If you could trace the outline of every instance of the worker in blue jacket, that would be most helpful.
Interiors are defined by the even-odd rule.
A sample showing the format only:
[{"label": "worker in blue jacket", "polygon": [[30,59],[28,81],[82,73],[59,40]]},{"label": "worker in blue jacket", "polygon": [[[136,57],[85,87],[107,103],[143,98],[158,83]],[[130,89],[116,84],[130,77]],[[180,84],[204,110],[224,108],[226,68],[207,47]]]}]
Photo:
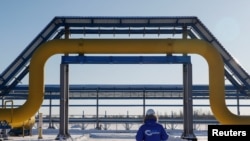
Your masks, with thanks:
[{"label": "worker in blue jacket", "polygon": [[146,113],[146,115],[144,119],[144,124],[140,126],[139,130],[138,130],[135,139],[136,137],[136,141],[165,141],[167,140],[169,136],[166,132],[166,131],[161,124],[158,123],[158,117],[156,115],[154,110],[152,109],[148,109]]}]

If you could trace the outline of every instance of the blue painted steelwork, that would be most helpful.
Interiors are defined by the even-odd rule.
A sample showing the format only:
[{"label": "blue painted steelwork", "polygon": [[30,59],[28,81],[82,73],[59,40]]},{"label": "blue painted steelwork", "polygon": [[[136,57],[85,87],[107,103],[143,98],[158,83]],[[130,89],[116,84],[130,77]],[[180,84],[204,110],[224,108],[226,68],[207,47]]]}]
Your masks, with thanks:
[{"label": "blue painted steelwork", "polygon": [[[126,104],[100,104],[97,106],[102,107],[143,107],[144,105],[142,104],[128,104],[130,105]],[[146,105],[144,106],[151,107],[183,107],[183,105],[181,104],[144,104]],[[94,104],[69,104],[69,107],[95,107],[98,105]],[[250,107],[250,104],[243,104],[239,105],[233,104],[228,104],[227,107],[239,107],[237,106],[244,107]],[[208,107],[211,105],[209,104],[193,104],[193,107]],[[59,104],[47,105],[49,104],[44,104],[40,107],[60,107],[60,105]],[[18,105],[13,105],[13,107],[17,107],[22,106],[17,104]],[[7,108],[11,108],[10,106],[6,106]],[[177,100],[175,99],[167,99],[170,100]],[[120,100],[118,99],[112,99],[115,100]],[[146,99],[149,100],[153,100],[151,99]],[[127,99],[130,100],[132,99]],[[88,98],[87,100],[89,100]],[[101,98],[100,100],[102,100]],[[166,100],[165,98],[164,100]],[[158,99],[159,101],[159,98]]]},{"label": "blue painted steelwork", "polygon": [[[69,85],[70,100],[97,100],[97,92],[99,95],[98,100],[143,100],[143,93],[146,94],[145,99],[150,100],[178,100],[183,101],[183,85]],[[5,96],[5,100],[11,99],[15,98],[15,100],[25,100],[28,95],[28,91],[29,85],[20,85],[15,87],[8,96]],[[207,100],[209,97],[209,85],[193,85],[193,100]],[[55,100],[60,99],[60,85],[45,85],[45,93],[44,100]],[[234,100],[236,99],[243,100],[247,97],[243,94],[238,94],[237,89],[232,85],[225,85],[226,94],[225,100]],[[141,107],[144,105],[140,104],[99,104],[98,107]],[[172,104],[167,102],[164,104],[157,104],[159,103],[151,104],[147,104],[144,106],[157,107],[182,107],[184,104]],[[70,107],[96,107],[96,104],[69,104]],[[249,107],[249,104],[228,104],[227,107]],[[193,104],[194,107],[210,107],[209,103],[205,104]],[[42,107],[59,107],[58,104],[49,105],[43,104]],[[13,105],[15,108],[21,105]]]},{"label": "blue painted steelwork", "polygon": [[[72,95],[76,94],[73,99],[82,99],[84,96],[84,99],[91,98],[89,99],[94,99],[97,97],[94,95],[84,95],[84,93],[97,92],[101,92],[112,93],[116,92],[131,93],[136,93],[140,92],[153,93],[165,92],[165,95],[160,96],[156,97],[148,97],[153,99],[154,98],[179,99],[183,99],[183,86],[181,85],[70,85],[69,87],[69,91]],[[193,85],[193,89],[192,93],[194,99],[207,99],[209,96],[209,86],[207,85]],[[14,88],[6,98],[8,98],[8,96],[22,99],[26,98],[28,94],[28,85],[19,85]],[[58,85],[45,85],[45,99],[57,99],[59,98],[60,86]],[[226,99],[231,99],[229,98],[236,99],[234,98],[238,97],[241,99],[245,99],[247,97],[243,94],[238,94],[237,90],[234,86],[230,85],[226,85],[225,87]],[[130,97],[130,95],[123,95],[127,98],[137,99],[141,99],[143,97],[140,95],[134,95]],[[105,99],[110,99],[114,98],[117,99],[121,99],[125,97],[114,97],[110,96],[108,97],[102,97]],[[81,97],[79,93],[83,94]]]},{"label": "blue painted steelwork", "polygon": [[81,56],[62,56],[61,63],[64,64],[176,64],[191,63],[191,61],[190,56],[83,56],[79,55]]},{"label": "blue painted steelwork", "polygon": [[[149,35],[155,34],[157,35],[180,35],[179,38],[180,38],[184,31],[183,27],[187,27],[188,40],[195,38],[205,40],[212,44],[216,48],[218,49],[222,56],[224,60],[225,64],[225,75],[230,82],[237,88],[240,93],[247,94],[250,87],[250,77],[248,74],[226,50],[205,26],[197,17],[186,17],[55,17],[37,36],[5,70],[1,73],[0,78],[0,96],[8,94],[28,73],[29,62],[33,52],[42,44],[50,40],[62,38],[62,37],[65,32],[64,30],[65,26],[69,27],[71,35],[75,34],[78,35],[82,34],[83,39],[85,35],[97,35],[98,39],[99,35],[109,35],[124,34],[130,35],[134,34]],[[171,38],[176,38],[175,36]]]},{"label": "blue painted steelwork", "polygon": [[[110,30],[100,29],[96,30],[84,29],[70,29],[69,32],[70,34],[79,35],[95,35],[97,34],[102,35],[109,34],[117,35],[122,34],[126,35],[131,34],[140,34],[144,33],[146,35],[150,34],[161,35],[178,35],[182,34],[183,30],[179,29],[160,29],[162,30],[156,29],[145,30],[143,29],[135,29],[137,30],[132,29],[128,30],[124,30],[116,31],[115,34],[114,33],[114,31]],[[64,35],[65,31],[66,30],[62,29],[56,34],[57,35],[53,38],[58,39],[59,39]],[[189,29],[187,29],[187,32],[191,39],[193,39],[197,38],[195,34]]]},{"label": "blue painted steelwork", "polygon": [[[106,117],[98,118],[98,121],[96,117],[87,117],[85,118],[69,118],[69,122],[72,123],[95,123],[97,122],[106,124],[105,123],[111,124],[110,123],[122,124],[127,123],[131,124],[136,123],[137,123],[141,124],[142,120],[142,117],[118,117],[120,118]],[[159,117],[159,122],[163,124],[183,124],[183,119],[175,118],[167,118]],[[195,119],[193,122],[196,124],[219,124],[219,122],[217,120],[213,119]],[[48,117],[44,117],[43,120],[43,122],[47,123],[50,122],[55,123],[59,123],[60,121],[61,120],[57,117],[52,118],[54,119],[49,119]],[[38,122],[38,119],[35,121]],[[51,120],[53,121],[50,121]]]},{"label": "blue painted steelwork", "polygon": [[[154,85],[150,84],[138,85],[140,84],[134,85],[115,85],[117,84],[111,85],[110,84],[104,85],[105,84],[101,85],[89,84],[83,85],[79,84],[69,85],[69,90],[73,92],[74,91],[80,92],[81,91],[97,91],[95,90],[104,91],[108,91],[112,92],[117,91],[144,91],[142,90],[149,91],[183,91],[183,85],[179,84],[165,85]],[[56,84],[48,84],[50,85],[45,85],[45,91],[46,93],[51,92],[59,92],[60,88],[60,86]],[[197,91],[204,92],[209,91],[209,85],[193,85],[193,92]],[[23,91],[27,93],[28,95],[28,91],[29,85],[19,85],[14,88],[13,87],[13,92]],[[226,85],[225,88],[225,92],[237,92],[237,88],[236,88],[232,85]]]}]

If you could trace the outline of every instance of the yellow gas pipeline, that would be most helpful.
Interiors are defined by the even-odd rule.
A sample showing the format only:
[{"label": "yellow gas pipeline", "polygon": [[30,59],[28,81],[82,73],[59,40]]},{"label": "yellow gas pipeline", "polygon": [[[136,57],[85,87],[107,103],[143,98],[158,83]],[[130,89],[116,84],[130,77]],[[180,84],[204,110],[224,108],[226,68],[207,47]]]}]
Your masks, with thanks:
[{"label": "yellow gas pipeline", "polygon": [[25,130],[29,130],[32,129],[35,123],[35,116],[33,116],[28,119],[22,122],[11,123],[10,126],[13,128],[21,128]]},{"label": "yellow gas pipeline", "polygon": [[13,100],[7,100],[5,101],[4,102],[4,109],[6,109],[8,103],[11,103],[11,109],[10,107],[11,115],[11,121],[8,121],[9,126],[11,126],[11,128],[21,128],[25,130],[28,130],[32,128],[35,123],[35,116],[30,117],[29,119],[25,120],[22,122],[12,122],[13,117],[14,119],[13,114],[14,114],[13,111]]},{"label": "yellow gas pipeline", "polygon": [[10,109],[0,109],[0,120],[5,120],[14,123],[19,123],[25,121],[34,115],[39,109],[43,101],[44,95],[44,66],[48,58],[57,54],[89,54],[158,54],[166,54],[170,53],[175,54],[198,54],[205,58],[209,67],[209,85],[210,93],[209,97],[211,109],[218,121],[222,124],[250,124],[250,116],[239,116],[230,112],[226,105],[224,87],[225,87],[224,76],[224,64],[220,54],[212,45],[204,41],[195,39],[65,39],[61,40],[52,40],[42,45],[34,52],[30,62],[29,79],[29,94],[26,102],[18,108],[13,109],[13,114]]}]

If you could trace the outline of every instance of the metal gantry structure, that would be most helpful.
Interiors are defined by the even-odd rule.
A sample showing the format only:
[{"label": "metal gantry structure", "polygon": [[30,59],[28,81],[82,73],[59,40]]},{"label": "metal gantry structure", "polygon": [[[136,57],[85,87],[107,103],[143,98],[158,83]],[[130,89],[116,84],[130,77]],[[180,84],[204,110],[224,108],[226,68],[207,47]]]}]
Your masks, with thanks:
[{"label": "metal gantry structure", "polygon": [[[102,99],[132,99],[139,100],[144,98],[149,99],[160,99],[179,100],[183,100],[183,84],[160,85],[144,84],[129,85],[113,84],[114,85],[109,84],[105,84],[101,85],[97,84],[78,84],[72,85],[72,83],[69,87],[69,98],[73,100],[90,99],[95,100],[99,91],[99,98]],[[13,99],[20,100],[24,100],[28,97],[29,89],[28,91],[29,85],[19,85],[10,91],[9,95],[4,98],[7,100]],[[193,100],[208,100],[209,96],[209,85],[193,85],[192,90]],[[56,100],[60,99],[60,86],[56,84],[49,84],[45,86],[45,91],[44,100]],[[225,99],[236,100],[237,98],[242,99],[247,99],[248,96],[238,93],[238,90],[234,86],[230,85],[225,85]],[[174,105],[165,103],[167,104],[163,106],[183,106],[181,105]],[[208,106],[210,105],[201,104],[199,105],[193,105],[196,106]],[[75,106],[88,106],[83,103]],[[106,105],[107,106],[117,106],[119,105],[110,105]],[[131,105],[134,106],[143,106],[139,104],[137,105]],[[157,104],[152,105],[157,107]],[[236,105],[228,105],[231,106],[238,106]],[[41,105],[44,106],[50,106],[48,105]],[[50,105],[53,106],[59,106],[57,105]],[[20,105],[14,105],[15,107]],[[129,106],[128,104],[124,106]],[[105,105],[101,105],[101,106],[105,106]],[[95,105],[88,105],[93,106]]]},{"label": "metal gantry structure", "polygon": [[[145,35],[155,36],[151,38],[168,38],[191,39],[197,39],[204,40],[213,45],[222,56],[224,63],[225,77],[231,82],[232,86],[225,86],[226,92],[233,89],[233,94],[227,95],[226,93],[227,98],[240,96],[245,97],[249,95],[250,81],[250,77],[249,75],[226,50],[205,26],[197,17],[55,17],[37,36],[9,66],[4,70],[0,76],[0,97],[4,98],[13,97],[17,98],[21,96],[25,97],[28,93],[14,93],[20,88],[28,88],[19,86],[19,82],[29,73],[29,65],[32,55],[36,49],[40,47],[42,44],[55,39],[70,38],[83,38],[99,38],[102,36],[109,38],[129,38],[133,38],[137,35],[144,35],[140,38],[146,38]],[[167,63],[165,62],[181,63],[190,59],[185,55],[177,57],[167,54],[164,56],[111,56],[107,57],[101,56],[84,56],[83,54],[79,54],[79,56],[63,56],[64,62],[69,64],[77,62],[93,64],[94,63],[109,64],[119,63],[123,64],[154,63],[157,59],[157,63]],[[192,91],[192,97],[195,98],[195,96],[199,97],[208,98],[208,94],[207,87],[197,87],[193,86]],[[154,87],[154,91],[158,91],[167,92],[171,91],[174,87],[164,86],[152,86],[136,87],[134,88],[144,90]],[[45,97],[53,98],[57,97],[59,99],[60,95],[45,95]],[[131,88],[124,84],[122,91],[126,91]],[[119,91],[118,89],[110,87],[108,91]],[[171,97],[169,93],[161,96],[162,97]],[[55,87],[49,87],[46,91],[51,91]],[[124,98],[135,98],[132,96],[125,96]],[[104,85],[94,88],[99,90]],[[107,99],[112,99],[111,97],[103,96]],[[60,93],[60,89],[54,89],[59,93]],[[77,91],[82,91],[80,86]],[[194,88],[200,88],[196,92]],[[183,88],[183,87],[180,88],[183,94]],[[197,96],[195,92],[199,93]],[[153,95],[157,97],[160,95]],[[86,95],[82,97],[86,98]],[[82,98],[80,95],[78,98]],[[141,98],[141,96],[137,97],[137,98]]]},{"label": "metal gantry structure", "polygon": [[219,51],[223,58],[225,66],[225,77],[241,92],[239,93],[247,94],[250,86],[250,79],[249,75],[226,50],[220,43],[206,27],[197,17],[55,17],[37,36],[21,53],[0,75],[0,95],[3,96],[9,93],[9,91],[15,87],[29,72],[29,62],[31,58],[33,52],[42,44],[50,40],[63,38],[65,32],[66,26],[69,30],[69,32],[72,37],[75,35],[81,35],[81,39],[88,35],[97,35],[96,39],[101,35],[108,35],[112,36],[121,35],[162,35],[181,35],[186,32],[188,38],[193,39],[201,39],[206,41],[210,43]]}]

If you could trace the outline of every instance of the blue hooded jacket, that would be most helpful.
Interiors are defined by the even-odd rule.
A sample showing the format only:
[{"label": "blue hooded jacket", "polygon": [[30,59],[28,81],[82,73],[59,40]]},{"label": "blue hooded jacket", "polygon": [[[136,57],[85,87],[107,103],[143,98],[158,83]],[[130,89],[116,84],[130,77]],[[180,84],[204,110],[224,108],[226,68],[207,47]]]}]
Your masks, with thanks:
[{"label": "blue hooded jacket", "polygon": [[156,119],[146,119],[143,125],[142,124],[137,132],[136,137],[136,141],[165,141],[167,140],[169,136],[166,132],[162,125],[158,123]]}]

